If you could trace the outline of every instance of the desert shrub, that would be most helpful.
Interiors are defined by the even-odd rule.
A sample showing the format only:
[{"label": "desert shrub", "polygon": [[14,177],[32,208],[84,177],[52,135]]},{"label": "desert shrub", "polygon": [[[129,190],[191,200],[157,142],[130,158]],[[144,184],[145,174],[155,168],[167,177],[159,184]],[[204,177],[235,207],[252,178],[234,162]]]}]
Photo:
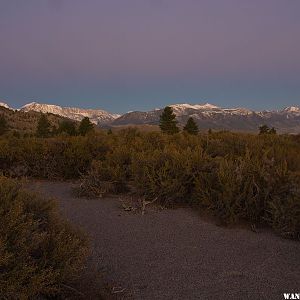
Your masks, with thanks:
[{"label": "desert shrub", "polygon": [[219,156],[224,157],[229,155],[238,156],[246,154],[247,145],[253,136],[248,134],[239,134],[228,132],[213,132],[215,133],[207,134],[202,136],[202,143],[203,147],[210,156],[215,157]]},{"label": "desert shrub", "polygon": [[91,197],[101,197],[108,193],[117,193],[124,192],[128,191],[128,182],[131,176],[131,172],[130,168],[131,162],[131,155],[126,147],[118,147],[111,152],[107,154],[106,159],[102,161],[100,160],[94,160],[89,171],[82,176],[79,191],[79,195]]},{"label": "desert shrub", "polygon": [[236,168],[235,163],[224,160],[218,165],[214,165],[211,169],[199,174],[195,181],[195,186],[193,198],[199,203],[200,207],[211,209],[221,218],[229,222],[233,222],[235,219],[239,210],[239,202],[237,198],[239,190],[239,182],[236,176]]},{"label": "desert shrub", "polygon": [[293,195],[288,197],[284,199],[277,198],[269,203],[269,216],[268,221],[271,226],[284,237],[296,239],[300,240],[300,196]]},{"label": "desert shrub", "polygon": [[199,205],[211,209],[221,218],[228,223],[233,223],[240,219],[244,219],[253,222],[264,222],[267,217],[272,224],[273,217],[268,217],[268,207],[278,205],[278,200],[282,203],[290,201],[291,193],[295,190],[291,172],[287,168],[287,164],[283,162],[277,163],[268,157],[268,152],[261,154],[261,157],[255,157],[248,152],[245,156],[236,158],[222,158],[214,164],[213,168],[205,172],[199,174],[195,181],[194,198],[198,200]]},{"label": "desert shrub", "polygon": [[87,240],[82,234],[60,218],[52,201],[43,199],[39,196],[24,190],[18,182],[4,177],[0,177],[0,294],[2,299],[27,299],[37,295],[54,295],[60,292],[63,284],[74,277],[80,268],[87,252]]},{"label": "desert shrub", "polygon": [[196,175],[203,166],[202,164],[205,155],[201,148],[194,151],[190,149],[179,151],[171,147],[169,147],[162,150],[157,150],[153,152],[148,152],[138,153],[133,159],[132,170],[133,168],[133,185],[138,193],[152,199],[157,198],[163,205],[169,205],[180,202],[187,203],[189,202],[194,183],[194,179]]},{"label": "desert shrub", "polygon": [[27,140],[27,142],[23,142],[23,151],[19,161],[17,161],[19,165],[24,165],[27,170],[27,175],[35,177],[50,178],[54,179],[61,178],[72,178],[77,177],[80,172],[84,172],[88,168],[92,158],[88,148],[85,147],[85,143],[77,139],[72,140],[66,139],[51,139],[53,138],[45,140],[39,139],[32,143],[32,140]]},{"label": "desert shrub", "polygon": [[270,201],[268,203],[266,220],[273,228],[283,236],[289,238],[300,239],[300,177],[297,173],[296,175],[291,173],[287,170],[286,165],[277,172],[274,186],[275,190],[271,195]]},{"label": "desert shrub", "polygon": [[[101,196],[107,193],[118,193],[132,191],[151,199],[157,198],[163,206],[179,203],[188,203],[203,208],[208,208],[228,223],[236,222],[241,219],[257,222],[267,222],[276,229],[282,221],[285,213],[288,218],[287,207],[294,204],[298,197],[289,194],[293,187],[293,178],[300,177],[300,136],[266,134],[260,135],[226,132],[214,132],[192,135],[184,133],[164,134],[157,132],[141,132],[134,128],[128,128],[109,134],[99,131],[92,132],[86,136],[41,138],[32,137],[18,138],[11,135],[0,137],[0,173],[16,177],[27,176],[42,178],[61,179],[81,178],[80,194],[88,196]],[[282,213],[281,218],[276,217],[280,208]]]},{"label": "desert shrub", "polygon": [[64,179],[79,178],[82,173],[86,173],[90,166],[93,159],[103,159],[109,149],[108,143],[103,140],[101,136],[83,137],[60,137],[44,139],[42,138],[31,138],[17,139],[12,137],[7,139],[0,139],[0,170],[5,174],[12,176],[28,176],[40,178],[59,179]]}]

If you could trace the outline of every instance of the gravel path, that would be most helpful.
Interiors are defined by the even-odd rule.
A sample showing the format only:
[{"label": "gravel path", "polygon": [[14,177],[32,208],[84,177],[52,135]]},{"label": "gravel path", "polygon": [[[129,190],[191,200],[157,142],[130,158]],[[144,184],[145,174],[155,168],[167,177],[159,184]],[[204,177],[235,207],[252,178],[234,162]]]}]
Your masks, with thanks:
[{"label": "gravel path", "polygon": [[105,282],[112,293],[106,298],[131,299],[270,299],[284,299],[283,293],[300,292],[300,243],[283,239],[268,231],[257,233],[241,228],[230,229],[216,226],[213,222],[204,221],[196,212],[185,208],[157,211],[151,210],[143,216],[138,213],[124,211],[120,206],[119,198],[89,199],[80,199],[72,196],[72,183],[35,182],[32,187],[49,196],[55,196],[58,200],[63,214],[72,222],[83,227],[90,236],[92,245],[92,251],[87,268],[83,275],[84,279],[79,288],[85,295],[84,299],[100,299],[99,293],[100,282]]}]

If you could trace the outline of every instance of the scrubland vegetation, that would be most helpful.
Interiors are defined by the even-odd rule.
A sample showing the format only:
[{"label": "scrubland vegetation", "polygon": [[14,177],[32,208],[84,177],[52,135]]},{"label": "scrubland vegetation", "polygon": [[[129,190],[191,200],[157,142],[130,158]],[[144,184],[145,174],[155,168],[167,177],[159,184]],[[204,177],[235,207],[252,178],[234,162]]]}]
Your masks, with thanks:
[{"label": "scrubland vegetation", "polygon": [[187,204],[197,209],[211,211],[225,223],[235,223],[241,221],[246,221],[256,224],[268,224],[285,237],[299,239],[300,235],[300,136],[281,136],[274,134],[239,134],[227,132],[216,132],[188,134],[187,131],[173,134],[165,134],[158,132],[141,132],[134,129],[128,129],[115,132],[93,132],[84,136],[62,136],[46,138],[20,138],[9,136],[0,138],[0,169],[4,175],[15,177],[27,176],[32,177],[63,180],[68,179],[81,179],[81,195],[100,197],[108,193],[134,193],[149,200],[157,199],[161,205],[172,206],[179,204]]},{"label": "scrubland vegetation", "polygon": [[0,290],[0,299],[33,299],[33,297],[38,295],[47,296],[54,296],[61,295],[61,292],[66,289],[68,282],[74,279],[78,273],[87,253],[87,240],[82,233],[76,230],[60,218],[57,212],[54,202],[42,198],[23,189],[20,182],[0,176]]},{"label": "scrubland vegetation", "polygon": [[45,115],[40,115],[34,134],[14,134],[4,116],[0,120],[0,216],[0,296],[5,299],[27,299],[38,295],[57,296],[66,282],[75,276],[84,260],[88,249],[86,238],[59,217],[53,203],[25,190],[15,178],[27,177],[59,180],[80,179],[79,195],[89,197],[101,197],[107,194],[131,193],[151,202],[156,201],[165,207],[173,207],[177,205],[187,205],[197,210],[210,212],[217,216],[224,224],[231,224],[245,221],[253,225],[269,226],[284,237],[300,240],[300,136],[284,135],[277,135],[275,129],[262,126],[258,135],[226,132],[216,132],[200,133],[194,120],[190,118],[181,133],[172,111],[167,107],[161,117],[160,124],[161,132],[144,132],[131,128],[115,131],[96,130],[86,117],[79,125],[63,119],[54,127]]}]

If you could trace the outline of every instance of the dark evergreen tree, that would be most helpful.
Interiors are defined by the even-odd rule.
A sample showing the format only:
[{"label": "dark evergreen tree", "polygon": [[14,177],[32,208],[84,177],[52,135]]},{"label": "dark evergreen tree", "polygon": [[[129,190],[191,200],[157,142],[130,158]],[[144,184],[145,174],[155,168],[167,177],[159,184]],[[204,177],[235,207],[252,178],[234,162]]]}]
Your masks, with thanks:
[{"label": "dark evergreen tree", "polygon": [[78,130],[79,134],[83,136],[84,136],[89,132],[90,132],[94,129],[94,125],[93,125],[88,117],[84,117],[80,123]]},{"label": "dark evergreen tree", "polygon": [[198,127],[193,118],[191,117],[190,117],[187,122],[184,128],[182,129],[185,131],[190,134],[197,135],[199,131]]},{"label": "dark evergreen tree", "polygon": [[46,115],[47,114],[41,114],[41,117],[39,119],[37,129],[36,131],[36,135],[39,137],[49,137],[51,132],[50,130],[51,126],[51,125]]},{"label": "dark evergreen tree", "polygon": [[107,134],[109,135],[113,134],[111,127],[109,130],[108,128]]},{"label": "dark evergreen tree", "polygon": [[269,127],[267,125],[263,125],[259,127],[259,134],[267,134],[269,131]]},{"label": "dark evergreen tree", "polygon": [[269,130],[269,134],[276,134],[277,132],[275,128],[273,127]]},{"label": "dark evergreen tree", "polygon": [[160,121],[159,125],[162,132],[169,134],[174,134],[179,132],[179,128],[177,126],[176,116],[173,112],[172,108],[168,106],[166,106],[161,116],[160,117]]},{"label": "dark evergreen tree", "polygon": [[276,134],[277,132],[275,128],[274,127],[270,128],[266,125],[263,125],[259,127],[259,133],[260,135],[265,134]]},{"label": "dark evergreen tree", "polygon": [[8,129],[8,125],[6,120],[4,116],[2,114],[0,117],[0,135],[3,135]]},{"label": "dark evergreen tree", "polygon": [[65,120],[61,122],[60,122],[59,126],[57,130],[57,132],[58,134],[65,133],[71,136],[75,136],[77,133],[76,128],[74,122],[66,120]]}]

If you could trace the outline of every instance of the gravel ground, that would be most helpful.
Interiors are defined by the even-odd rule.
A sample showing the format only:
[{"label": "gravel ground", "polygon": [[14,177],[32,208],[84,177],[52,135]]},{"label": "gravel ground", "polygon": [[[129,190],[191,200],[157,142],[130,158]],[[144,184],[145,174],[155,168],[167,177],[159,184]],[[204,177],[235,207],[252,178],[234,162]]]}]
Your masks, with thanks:
[{"label": "gravel ground", "polygon": [[57,198],[62,212],[70,221],[82,227],[91,236],[92,252],[77,289],[84,294],[83,299],[100,299],[99,292],[104,293],[103,299],[251,299],[284,299],[283,293],[300,292],[300,243],[284,239],[267,230],[257,233],[245,228],[224,228],[202,218],[196,212],[186,208],[180,208],[172,210],[158,210],[150,209],[144,214],[123,210],[118,198],[89,199],[77,198],[72,194],[72,183],[42,182],[35,182],[30,185],[45,195]]}]

